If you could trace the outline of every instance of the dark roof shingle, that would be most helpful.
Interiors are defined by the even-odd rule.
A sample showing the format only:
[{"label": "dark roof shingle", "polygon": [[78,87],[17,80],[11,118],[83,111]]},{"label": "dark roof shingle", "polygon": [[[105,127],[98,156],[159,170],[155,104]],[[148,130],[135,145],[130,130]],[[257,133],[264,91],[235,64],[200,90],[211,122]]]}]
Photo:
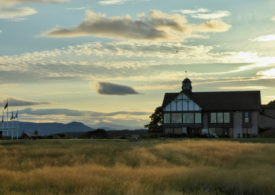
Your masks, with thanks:
[{"label": "dark roof shingle", "polygon": [[[200,106],[203,110],[210,111],[218,111],[245,110],[259,110],[261,107],[261,102],[260,91],[230,91],[228,92],[197,92],[187,93],[186,95]],[[164,107],[167,105],[179,95],[179,93],[166,93],[164,97],[163,104],[162,106]]]}]

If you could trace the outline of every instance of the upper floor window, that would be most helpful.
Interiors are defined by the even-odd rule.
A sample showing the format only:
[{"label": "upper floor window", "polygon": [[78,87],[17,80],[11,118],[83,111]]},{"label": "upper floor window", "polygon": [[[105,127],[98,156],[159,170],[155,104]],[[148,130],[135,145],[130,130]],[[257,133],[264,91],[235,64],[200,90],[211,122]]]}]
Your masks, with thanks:
[{"label": "upper floor window", "polygon": [[244,112],[244,123],[249,123],[250,119],[249,114],[249,112]]},{"label": "upper floor window", "polygon": [[230,123],[230,113],[228,112],[211,112],[210,115],[210,123]]},{"label": "upper floor window", "polygon": [[230,123],[230,113],[229,112],[225,112],[224,115],[224,123]]},{"label": "upper floor window", "polygon": [[199,111],[202,109],[199,106],[185,95],[184,94],[180,94],[180,95],[170,103],[164,108],[164,111]]},{"label": "upper floor window", "polygon": [[210,122],[213,123],[217,123],[217,113],[211,113],[210,116]]}]

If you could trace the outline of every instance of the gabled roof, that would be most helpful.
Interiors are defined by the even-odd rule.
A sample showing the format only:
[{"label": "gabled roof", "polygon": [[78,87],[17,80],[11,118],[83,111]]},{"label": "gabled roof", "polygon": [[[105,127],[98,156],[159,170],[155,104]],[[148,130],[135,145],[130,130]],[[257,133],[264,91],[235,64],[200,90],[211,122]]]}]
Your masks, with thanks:
[{"label": "gabled roof", "polygon": [[166,106],[176,98],[180,93],[165,93],[162,106],[164,108]]},{"label": "gabled roof", "polygon": [[[260,91],[227,91],[225,92],[197,92],[185,93],[188,97],[198,104],[203,110],[210,111],[218,111],[245,110],[259,110],[261,107],[261,102]],[[167,105],[177,97],[180,93],[166,93],[164,97],[163,103],[162,107],[165,107]]]}]

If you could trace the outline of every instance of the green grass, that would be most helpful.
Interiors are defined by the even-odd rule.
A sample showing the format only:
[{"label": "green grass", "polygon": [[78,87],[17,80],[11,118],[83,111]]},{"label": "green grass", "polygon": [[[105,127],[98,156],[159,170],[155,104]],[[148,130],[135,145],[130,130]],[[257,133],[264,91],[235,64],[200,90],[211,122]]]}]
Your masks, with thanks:
[{"label": "green grass", "polygon": [[0,194],[48,194],[130,194],[247,194],[275,194],[275,139],[230,139],[226,140],[204,139],[154,139],[134,142],[122,140],[36,140],[0,141]]}]

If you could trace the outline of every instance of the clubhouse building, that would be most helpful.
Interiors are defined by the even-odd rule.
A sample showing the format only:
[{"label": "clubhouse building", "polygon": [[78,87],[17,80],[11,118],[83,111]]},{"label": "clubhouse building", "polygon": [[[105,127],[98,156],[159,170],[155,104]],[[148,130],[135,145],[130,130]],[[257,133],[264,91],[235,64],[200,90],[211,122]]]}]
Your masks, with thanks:
[{"label": "clubhouse building", "polygon": [[[165,94],[162,106],[163,112],[163,136],[183,136],[198,137],[203,135],[208,136],[213,135],[219,137],[231,137],[235,138],[248,137],[253,137],[257,136],[261,127],[264,128],[275,127],[275,109],[267,108],[269,106],[261,106],[261,95],[260,91],[240,91],[206,92],[192,92],[191,80],[187,78],[182,82],[182,91],[178,93],[167,93]],[[265,114],[267,109],[269,109],[269,114]]]}]

